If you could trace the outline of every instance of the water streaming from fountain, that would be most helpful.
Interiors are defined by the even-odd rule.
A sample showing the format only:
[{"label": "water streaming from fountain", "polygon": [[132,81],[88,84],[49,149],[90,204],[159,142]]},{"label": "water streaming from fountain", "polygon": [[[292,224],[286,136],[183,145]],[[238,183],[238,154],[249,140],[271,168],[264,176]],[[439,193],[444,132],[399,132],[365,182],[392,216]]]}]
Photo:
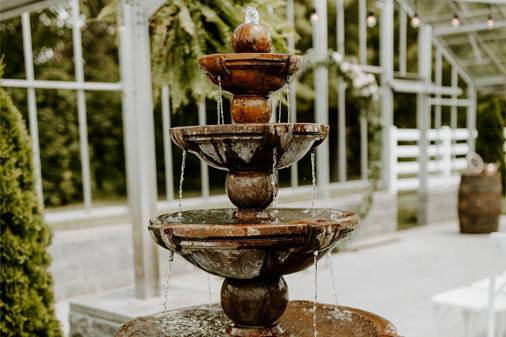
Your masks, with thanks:
[{"label": "water streaming from fountain", "polygon": [[182,155],[182,159],[180,176],[179,185],[179,192],[178,211],[178,216],[182,216],[182,208],[183,188],[184,176],[186,157],[186,150],[183,150]]},{"label": "water streaming from fountain", "polygon": [[278,182],[278,178],[277,157],[277,148],[273,148],[273,162],[272,167],[271,184],[273,185],[274,191],[273,207],[276,207],[278,200],[277,195],[278,197],[278,188],[279,190]]},{"label": "water streaming from fountain", "polygon": [[314,209],[315,209],[316,203],[316,150],[312,150],[311,155],[311,162],[312,182],[312,199],[311,208]]},{"label": "water streaming from fountain", "polygon": [[167,311],[168,299],[169,290],[170,282],[170,276],[173,262],[174,258],[174,252],[170,251],[169,255],[169,259],[167,272],[165,284],[164,295],[163,311],[164,313]]},{"label": "water streaming from fountain", "polygon": [[278,123],[281,123],[282,117],[282,93],[280,93],[278,103],[279,107],[278,108]]},{"label": "water streaming from fountain", "polygon": [[291,86],[289,80],[287,79],[286,93],[287,101],[287,122],[290,123],[291,123],[292,117],[292,108],[290,102],[290,90]]},{"label": "water streaming from fountain", "polygon": [[218,80],[218,96],[217,115],[217,124],[222,124],[226,123],[224,121],[223,102],[222,87],[221,77],[219,74],[217,78]]},{"label": "water streaming from fountain", "polygon": [[211,282],[211,278],[210,274],[207,274],[208,291],[208,303],[210,307],[212,304],[212,291]]},{"label": "water streaming from fountain", "polygon": [[337,306],[338,304],[338,297],[337,290],[336,279],[334,271],[333,264],[332,253],[329,253],[327,256],[327,261],[329,265],[329,269],[332,283],[332,287],[334,298],[334,302],[336,306],[336,310],[339,310]]},{"label": "water streaming from fountain", "polygon": [[317,328],[317,313],[318,291],[318,261],[317,261],[319,253],[317,249],[313,252],[314,258],[313,257],[314,269],[314,289],[313,310],[313,337],[317,337],[318,333]]}]

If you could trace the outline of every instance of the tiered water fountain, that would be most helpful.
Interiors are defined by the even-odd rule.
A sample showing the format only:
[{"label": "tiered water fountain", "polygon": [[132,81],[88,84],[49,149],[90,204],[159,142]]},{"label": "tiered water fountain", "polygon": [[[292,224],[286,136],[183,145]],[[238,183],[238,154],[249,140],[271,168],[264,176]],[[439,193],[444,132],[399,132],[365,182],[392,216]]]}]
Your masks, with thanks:
[{"label": "tiered water fountain", "polygon": [[258,23],[258,15],[254,9],[248,9],[245,23],[237,27],[232,37],[232,45],[235,53],[206,55],[199,60],[200,67],[212,82],[234,95],[231,106],[231,116],[234,124],[223,124],[172,128],[171,135],[173,142],[185,151],[193,153],[213,167],[228,171],[225,187],[228,197],[237,208],[185,211],[162,215],[150,224],[149,229],[157,244],[180,255],[189,262],[209,273],[225,278],[221,291],[221,311],[217,304],[166,312],[156,316],[138,318],[125,324],[116,336],[218,337],[227,336],[257,337],[270,336],[303,337],[315,336],[324,337],[356,337],[397,336],[390,323],[375,315],[356,309],[305,301],[288,301],[288,290],[283,275],[298,272],[311,266],[339,242],[347,238],[357,224],[357,217],[351,212],[327,209],[266,208],[275,200],[278,189],[277,170],[289,167],[322,142],[327,136],[329,126],[310,123],[269,123],[272,114],[269,95],[287,85],[289,80],[302,66],[302,56],[270,53],[271,39],[265,28]]}]

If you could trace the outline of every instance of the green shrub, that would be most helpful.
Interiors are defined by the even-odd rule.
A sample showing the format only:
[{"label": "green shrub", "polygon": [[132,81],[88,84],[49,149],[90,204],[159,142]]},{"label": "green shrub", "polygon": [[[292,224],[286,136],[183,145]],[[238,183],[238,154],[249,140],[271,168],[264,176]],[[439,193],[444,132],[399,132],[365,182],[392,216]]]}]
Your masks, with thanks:
[{"label": "green shrub", "polygon": [[51,238],[48,228],[43,224],[41,214],[38,208],[34,185],[33,173],[31,163],[31,151],[29,138],[22,117],[4,90],[0,87],[0,240],[0,336],[17,337],[56,337],[61,336],[59,324],[54,315],[53,305],[52,280],[47,268],[50,263],[50,258],[46,250]]},{"label": "green shrub", "polygon": [[501,103],[497,98],[490,97],[483,103],[479,105],[479,111],[477,117],[477,122],[478,138],[476,144],[476,152],[482,156],[485,162],[489,163],[500,162],[503,185],[503,194],[506,193],[505,184],[506,173],[505,156],[503,148],[505,140],[503,130],[505,126],[504,120],[501,114]]}]

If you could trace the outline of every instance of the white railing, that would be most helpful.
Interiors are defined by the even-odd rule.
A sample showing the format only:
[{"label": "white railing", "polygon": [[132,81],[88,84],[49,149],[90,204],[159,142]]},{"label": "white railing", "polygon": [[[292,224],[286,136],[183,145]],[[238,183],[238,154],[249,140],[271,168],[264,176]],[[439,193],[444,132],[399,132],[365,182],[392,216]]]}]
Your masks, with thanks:
[{"label": "white railing", "polygon": [[[431,176],[436,176],[444,178],[449,178],[456,173],[467,168],[467,163],[465,157],[470,151],[468,140],[475,137],[476,133],[470,134],[469,129],[452,129],[446,126],[439,129],[430,129],[427,133],[427,137],[430,144],[427,149],[429,160],[427,164],[427,170]],[[400,191],[415,190],[419,187],[419,179],[417,175],[420,173],[420,164],[418,160],[420,153],[420,149],[417,144],[420,139],[420,130],[416,129],[399,129],[394,126],[391,128],[392,146],[394,155],[394,159],[393,167],[396,190]]]}]

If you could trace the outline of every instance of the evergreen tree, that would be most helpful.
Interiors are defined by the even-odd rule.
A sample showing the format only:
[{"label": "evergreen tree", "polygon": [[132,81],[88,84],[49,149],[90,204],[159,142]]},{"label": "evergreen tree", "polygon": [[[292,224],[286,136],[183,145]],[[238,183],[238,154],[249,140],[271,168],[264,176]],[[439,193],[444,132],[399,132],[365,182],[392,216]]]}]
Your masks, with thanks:
[{"label": "evergreen tree", "polygon": [[46,251],[51,237],[49,230],[43,223],[36,196],[34,185],[34,176],[31,163],[31,150],[29,138],[22,117],[4,90],[0,87],[0,254],[0,335],[10,337],[57,337],[61,336],[58,322],[55,317],[53,307],[52,279],[47,270],[51,259]]}]

